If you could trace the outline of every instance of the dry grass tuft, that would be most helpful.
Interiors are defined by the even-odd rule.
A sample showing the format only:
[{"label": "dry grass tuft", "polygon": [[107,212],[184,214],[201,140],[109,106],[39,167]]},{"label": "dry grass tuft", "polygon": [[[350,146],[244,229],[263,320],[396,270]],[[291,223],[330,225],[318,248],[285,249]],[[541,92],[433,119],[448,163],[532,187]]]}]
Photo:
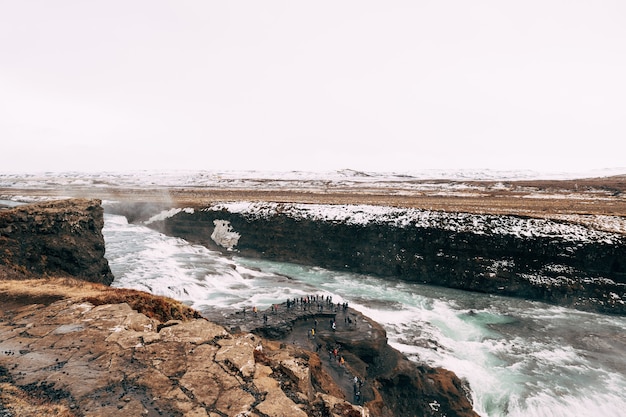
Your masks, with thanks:
[{"label": "dry grass tuft", "polygon": [[10,279],[0,280],[0,297],[3,301],[2,305],[5,311],[17,307],[30,304],[41,304],[48,305],[61,299],[82,298],[95,295],[108,289],[104,285],[87,282],[72,278],[46,278],[34,279],[22,279],[12,280]]},{"label": "dry grass tuft", "polygon": [[136,290],[126,289],[116,289],[110,288],[97,295],[84,298],[84,301],[97,305],[127,303],[133,309],[150,317],[158,320],[163,323],[172,320],[179,320],[184,321],[202,317],[198,312],[180,302],[170,298],[159,296],[155,296],[148,293]]},{"label": "dry grass tuft", "polygon": [[127,303],[130,307],[147,316],[163,322],[170,320],[180,320],[184,321],[202,317],[200,313],[178,301],[166,297],[158,296],[136,290],[112,288],[101,284],[93,283],[72,278],[44,278],[40,279],[16,280],[0,280],[0,297],[3,301],[4,310],[30,304],[42,304],[47,305],[62,299],[74,299],[89,302],[95,305]]}]

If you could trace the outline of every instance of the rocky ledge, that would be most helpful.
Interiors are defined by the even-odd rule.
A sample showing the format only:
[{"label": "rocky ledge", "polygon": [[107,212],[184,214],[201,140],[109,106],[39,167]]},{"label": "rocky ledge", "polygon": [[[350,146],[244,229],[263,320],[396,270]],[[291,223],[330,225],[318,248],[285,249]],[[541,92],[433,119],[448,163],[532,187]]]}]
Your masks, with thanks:
[{"label": "rocky ledge", "polygon": [[96,199],[69,199],[56,201],[25,205],[10,209],[0,211],[0,273],[14,278],[27,277],[31,275],[64,276],[74,276],[88,281],[102,283],[108,285],[113,281],[113,276],[105,256],[105,245],[102,233],[104,222],[101,201]]},{"label": "rocky ledge", "polygon": [[[46,306],[39,304],[25,305],[3,311],[0,316],[0,376],[9,387],[17,387],[39,398],[48,399],[67,416],[198,416],[362,416],[363,409],[335,396],[331,392],[340,392],[319,367],[319,359],[314,355],[292,347],[286,348],[251,334],[232,335],[222,327],[201,318],[161,321],[134,310],[126,303],[96,305],[81,299],[63,299]],[[9,404],[4,406],[13,415],[22,415]],[[327,388],[322,391],[313,387],[320,384]]]},{"label": "rocky ledge", "polygon": [[243,331],[253,333],[267,339],[278,341],[284,346],[294,346],[313,353],[315,360],[340,388],[340,396],[355,404],[363,404],[372,416],[456,416],[477,417],[472,409],[470,387],[451,371],[412,362],[388,345],[385,330],[381,325],[348,306],[336,305],[324,300],[320,297],[315,297],[305,302],[295,300],[277,305],[265,312],[240,311],[232,314],[223,315],[219,312],[209,313],[210,319],[238,332]]},{"label": "rocky ledge", "polygon": [[[357,341],[340,334],[333,335],[333,343],[341,345],[348,364],[331,368],[321,354],[284,341],[271,341],[249,332],[230,332],[218,324],[187,314],[172,316],[169,312],[184,308],[172,300],[167,314],[153,314],[155,300],[165,300],[138,291],[90,288],[86,289],[78,287],[80,295],[53,301],[54,297],[36,300],[47,304],[24,304],[26,297],[10,303],[0,314],[0,387],[7,392],[18,389],[39,400],[44,399],[53,404],[62,416],[118,416],[122,413],[135,416],[248,416],[252,417],[311,416],[475,416],[461,382],[449,371],[412,365],[387,345],[383,330],[373,322],[361,322],[370,329]],[[72,293],[71,284],[48,281],[39,287],[51,286],[58,295]],[[365,381],[362,399],[353,398],[352,375],[357,375]],[[13,402],[0,395],[0,401],[9,416],[20,415]],[[346,395],[346,384],[350,384],[350,395]],[[364,373],[367,366],[372,366],[369,375]],[[359,358],[369,358],[370,364],[366,364]],[[319,340],[330,340],[322,333]]]}]

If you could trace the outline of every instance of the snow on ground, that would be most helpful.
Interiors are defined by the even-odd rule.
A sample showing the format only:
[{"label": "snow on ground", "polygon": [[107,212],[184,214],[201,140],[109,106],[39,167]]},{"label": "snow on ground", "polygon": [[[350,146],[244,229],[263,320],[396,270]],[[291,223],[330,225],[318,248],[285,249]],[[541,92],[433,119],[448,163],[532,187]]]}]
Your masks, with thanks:
[{"label": "snow on ground", "polygon": [[[79,172],[0,173],[0,188],[24,189],[27,194],[29,189],[67,190],[70,196],[71,190],[81,188],[151,188],[156,189],[173,187],[253,190],[296,190],[316,192],[334,191],[339,192],[344,191],[352,193],[378,191],[399,196],[419,193],[434,196],[480,197],[485,192],[512,189],[505,181],[541,179],[571,179],[625,174],[626,168],[619,169],[573,173],[542,173],[530,171],[517,171],[465,170],[456,171],[426,170],[407,173],[380,173],[344,170],[330,172],[278,171],[144,171],[83,173]],[[385,213],[376,213],[377,208],[369,207],[349,212],[350,221],[356,222],[361,218],[379,216],[387,221],[425,224],[442,221],[455,230],[472,230],[477,233],[484,233],[477,215],[463,214],[448,215],[442,220],[437,212],[420,211],[410,215],[385,208]],[[542,220],[517,219],[504,228],[511,233],[528,236],[538,233],[542,236],[552,236],[560,231],[572,236],[591,233],[580,231],[585,227]],[[565,222],[578,223],[604,231],[626,233],[626,218],[612,216],[582,216],[571,215],[559,217]],[[523,198],[546,199],[586,199],[603,200],[612,198],[607,190],[587,190],[583,193],[538,192],[529,188]],[[29,202],[36,200],[26,195],[21,197],[6,197],[11,200]],[[465,182],[477,180],[496,181],[485,185]],[[309,215],[316,207],[310,206]],[[330,210],[326,215],[332,217]]]},{"label": "snow on ground", "polygon": [[279,213],[296,219],[301,218],[319,221],[336,222],[358,225],[364,225],[372,223],[387,224],[398,227],[441,228],[457,232],[469,232],[479,234],[500,234],[513,235],[524,238],[551,237],[573,242],[602,241],[612,245],[622,241],[621,237],[613,233],[590,229],[582,225],[543,219],[463,213],[453,213],[438,211],[367,205],[339,205],[243,202],[239,201],[214,204],[204,210],[217,211],[225,210],[252,218],[267,218]]},{"label": "snow on ground", "polygon": [[626,219],[618,216],[596,215],[557,214],[551,216],[564,221],[582,224],[596,229],[611,232],[626,234]]},{"label": "snow on ground", "polygon": [[[626,168],[608,170],[572,173],[546,173],[527,171],[461,170],[457,171],[439,170],[425,170],[406,173],[386,173],[345,170],[327,172],[285,171],[147,171],[109,172],[52,172],[30,173],[0,173],[0,187],[25,188],[57,188],[65,186],[116,187],[135,187],[140,186],[173,187],[177,186],[200,187],[246,188],[261,185],[268,189],[291,188],[319,189],[361,186],[376,188],[381,187],[402,190],[414,190],[436,188],[441,188],[442,184],[436,181],[503,181],[545,179],[557,180],[606,176],[622,174],[626,173]],[[470,186],[456,183],[450,186],[456,189]],[[429,184],[426,180],[435,181]]]},{"label": "snow on ground", "polygon": [[61,199],[68,199],[72,197],[68,196],[38,196],[16,195],[0,195],[0,199],[8,202],[25,203],[29,204],[30,203],[44,202],[49,201],[53,201]]},{"label": "snow on ground", "polygon": [[554,193],[532,193],[525,195],[521,196],[521,198],[544,199],[548,199],[555,200],[553,199],[570,200],[587,200],[591,199],[600,200],[604,200],[608,201],[614,199],[610,197],[611,191],[603,190],[597,190],[593,192],[588,191],[584,193],[560,193],[562,194]]}]

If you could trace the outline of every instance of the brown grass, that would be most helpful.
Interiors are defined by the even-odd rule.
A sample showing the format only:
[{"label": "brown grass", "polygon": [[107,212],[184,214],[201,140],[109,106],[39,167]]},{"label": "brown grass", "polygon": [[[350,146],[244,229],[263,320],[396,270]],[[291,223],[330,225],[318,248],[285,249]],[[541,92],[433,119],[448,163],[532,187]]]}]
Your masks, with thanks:
[{"label": "brown grass", "polygon": [[127,289],[113,289],[111,288],[95,296],[88,296],[82,300],[97,305],[127,303],[133,309],[163,323],[172,320],[179,320],[184,321],[203,317],[196,311],[176,300],[170,298],[159,296],[155,296],[145,292]]},{"label": "brown grass", "polygon": [[3,301],[2,306],[5,311],[27,304],[48,304],[63,299],[74,299],[81,302],[89,302],[95,305],[126,303],[133,309],[150,317],[163,322],[170,320],[180,320],[184,321],[203,317],[198,312],[180,302],[167,297],[157,296],[137,290],[111,288],[104,285],[84,281],[72,278],[43,278],[41,279],[11,280],[0,280],[0,297]]}]

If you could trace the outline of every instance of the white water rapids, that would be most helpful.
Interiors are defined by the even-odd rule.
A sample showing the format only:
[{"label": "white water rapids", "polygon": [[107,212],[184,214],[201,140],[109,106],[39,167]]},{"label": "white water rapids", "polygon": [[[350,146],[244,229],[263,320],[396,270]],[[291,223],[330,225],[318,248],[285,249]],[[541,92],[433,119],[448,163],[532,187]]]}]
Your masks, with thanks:
[{"label": "white water rapids", "polygon": [[201,311],[235,309],[256,306],[261,309],[290,298],[313,294],[332,294],[334,301],[347,301],[351,306],[382,324],[387,330],[390,343],[411,358],[449,369],[470,382],[475,410],[484,417],[515,416],[565,416],[570,417],[625,416],[626,406],[626,318],[589,313],[515,299],[472,293],[297,265],[236,257],[230,258],[180,239],[165,236],[143,226],[128,224],[124,217],[106,214],[104,232],[107,257],[115,277],[114,286],[144,290],[180,300]]}]

